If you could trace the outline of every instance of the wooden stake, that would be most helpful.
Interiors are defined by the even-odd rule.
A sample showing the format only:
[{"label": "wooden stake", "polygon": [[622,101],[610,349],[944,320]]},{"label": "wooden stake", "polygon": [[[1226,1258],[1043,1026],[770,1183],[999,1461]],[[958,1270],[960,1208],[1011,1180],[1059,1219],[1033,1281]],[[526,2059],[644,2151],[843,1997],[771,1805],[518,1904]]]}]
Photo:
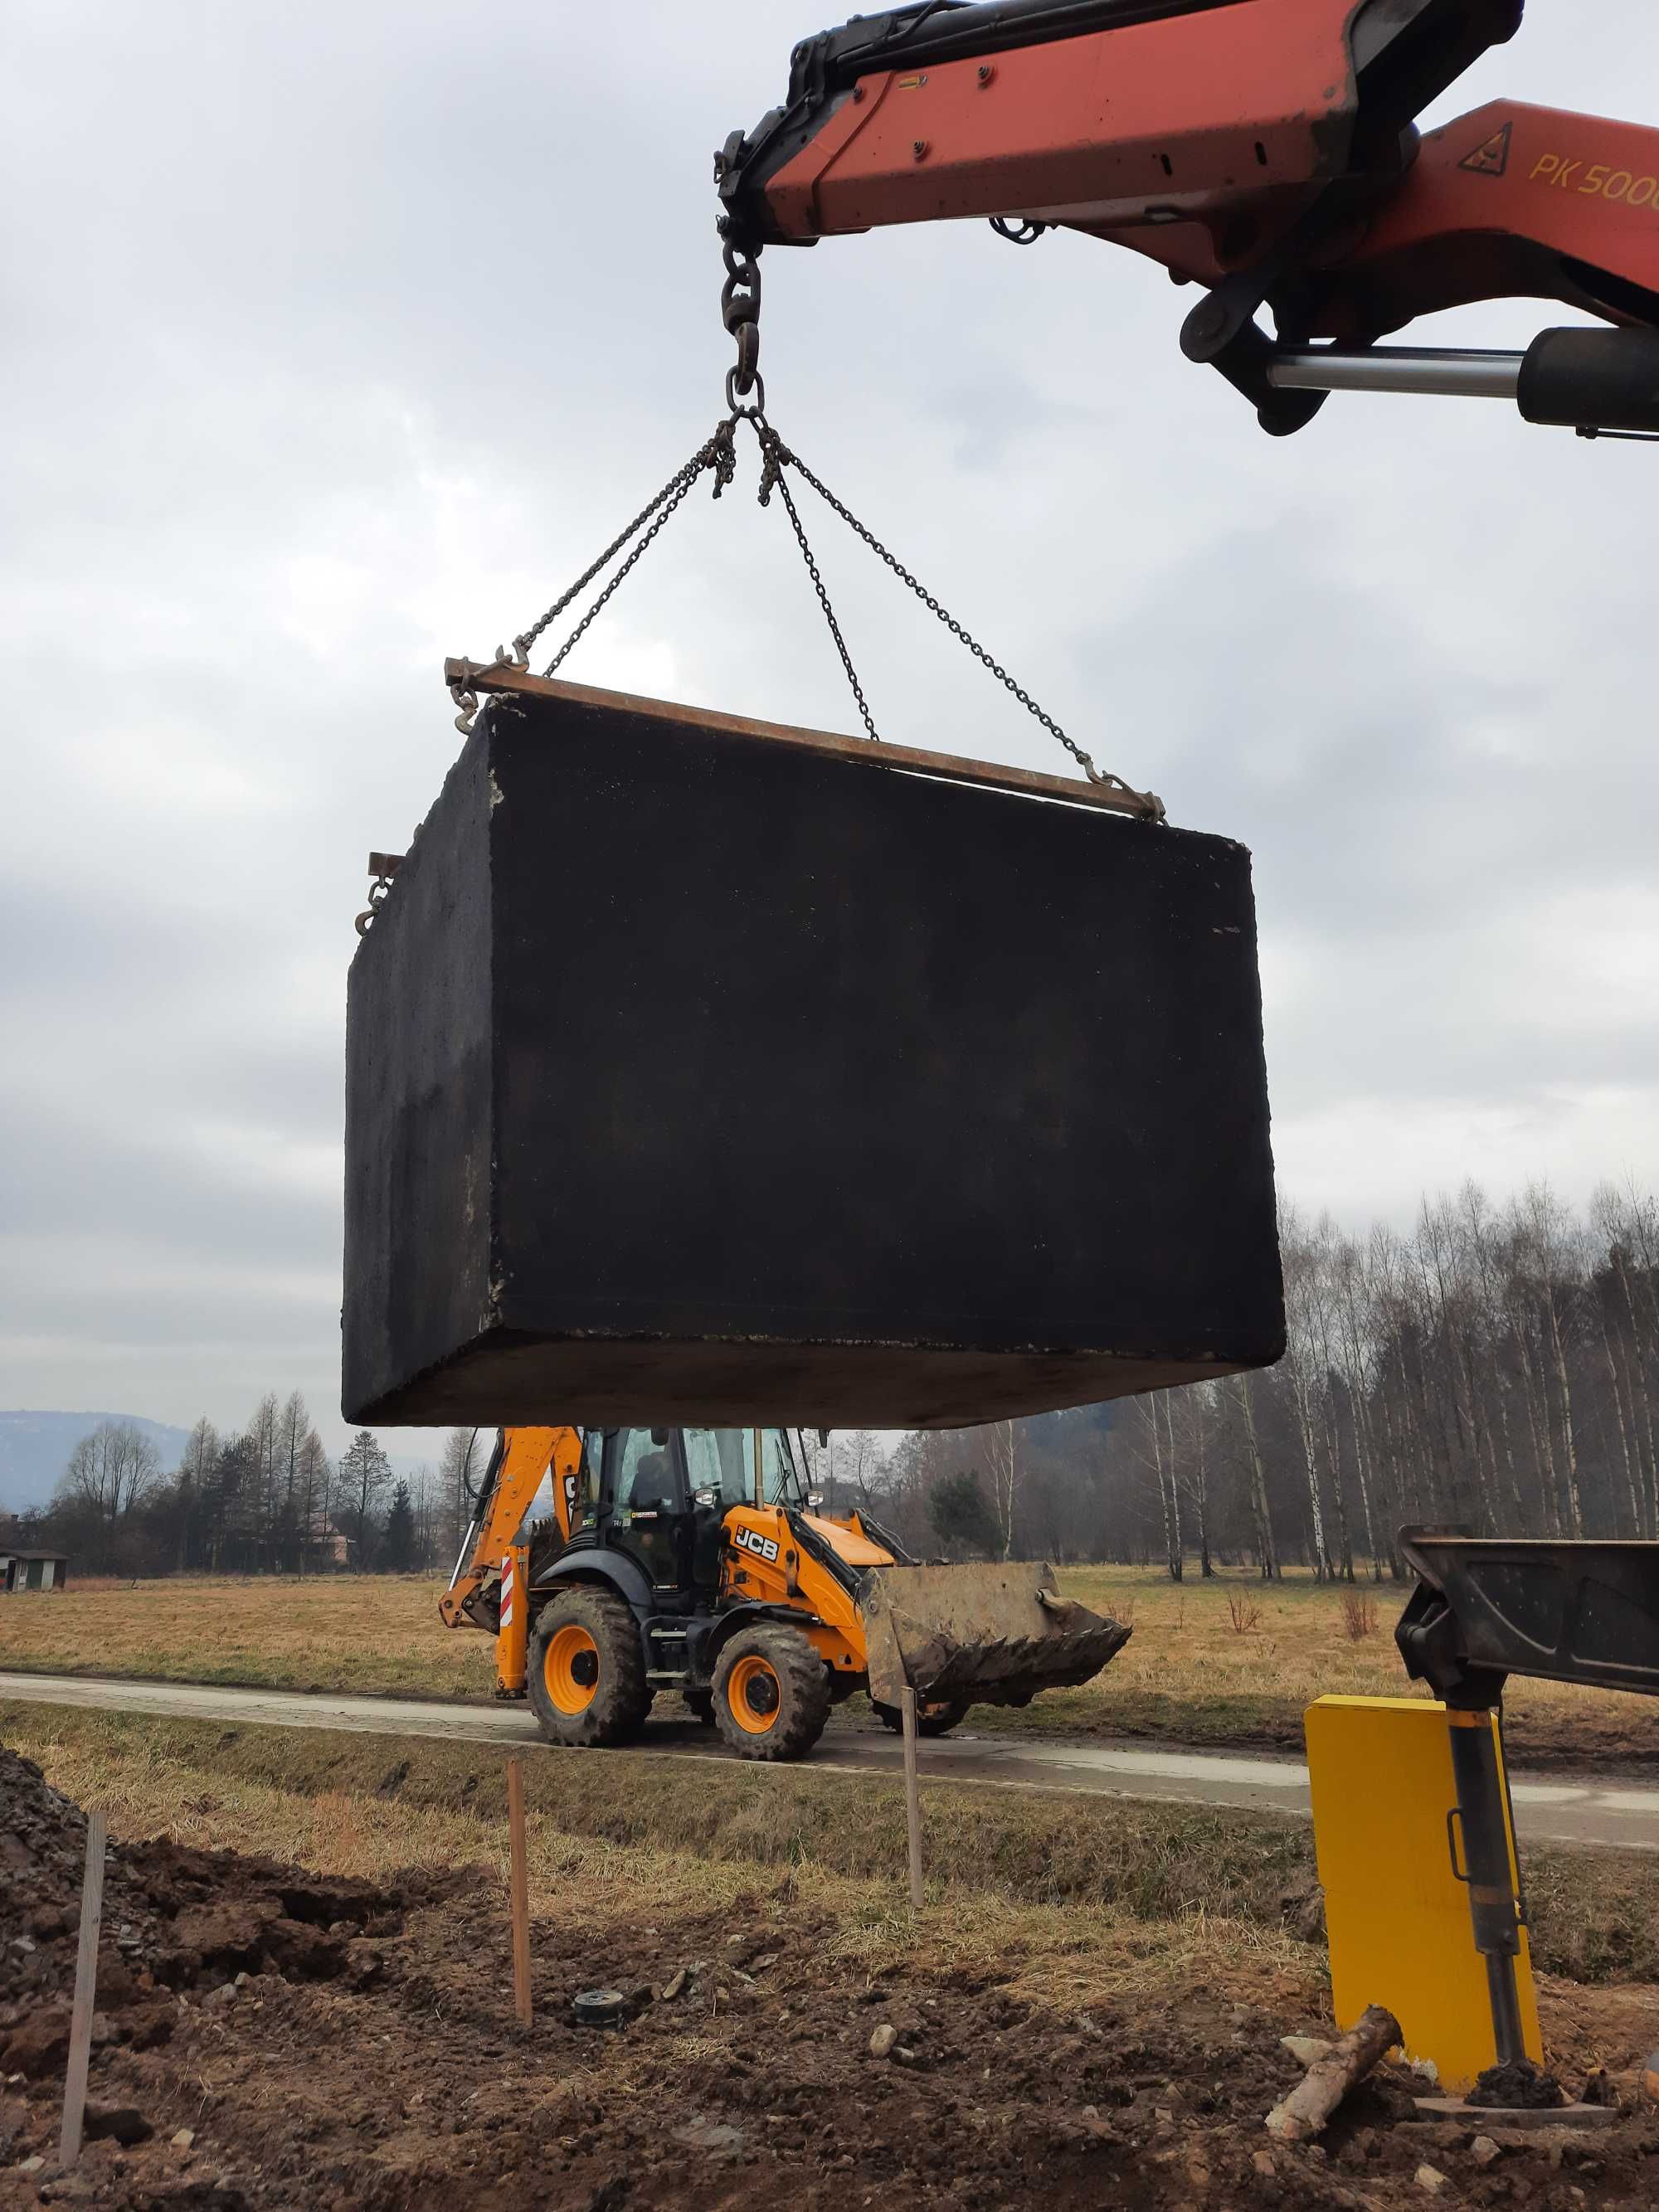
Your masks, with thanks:
[{"label": "wooden stake", "polygon": [[511,1858],[510,1890],[516,2015],[520,2027],[529,2029],[532,2021],[527,1858],[523,1764],[516,1755],[507,1761],[507,1771]]},{"label": "wooden stake", "polygon": [[901,1705],[908,1852],[910,1899],[913,1908],[920,1911],[924,1902],[923,1875],[917,1759],[916,1703],[915,1690],[907,1685],[901,1692]]},{"label": "wooden stake", "polygon": [[66,2168],[75,2166],[81,2152],[95,1996],[98,1944],[101,1918],[106,1858],[106,1824],[105,1814],[94,1809],[88,1815],[87,1851],[58,2162]]}]

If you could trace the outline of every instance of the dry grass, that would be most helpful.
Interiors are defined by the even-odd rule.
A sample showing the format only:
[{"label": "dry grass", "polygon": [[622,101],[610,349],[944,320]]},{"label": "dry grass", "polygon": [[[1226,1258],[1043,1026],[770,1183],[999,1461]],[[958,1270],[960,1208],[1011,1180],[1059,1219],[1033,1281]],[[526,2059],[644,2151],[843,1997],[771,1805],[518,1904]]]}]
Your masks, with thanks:
[{"label": "dry grass", "polygon": [[291,1578],[177,1577],[148,1583],[86,1582],[50,1596],[14,1599],[0,1606],[0,1668],[441,1698],[488,1696],[495,1680],[492,1643],[482,1632],[445,1629],[437,1613],[441,1583],[422,1578],[342,1576]]},{"label": "dry grass", "polygon": [[[1045,1694],[1023,1712],[975,1711],[973,1727],[1054,1735],[1147,1735],[1188,1742],[1301,1748],[1304,1710],[1319,1694],[1410,1695],[1390,1632],[1403,1589],[1343,1591],[1298,1577],[1269,1586],[1237,1573],[1174,1586],[1157,1571],[1084,1567],[1061,1572],[1066,1594],[1134,1625],[1131,1642],[1105,1673],[1081,1689]],[[0,1605],[0,1668],[437,1698],[487,1698],[494,1681],[492,1644],[480,1632],[445,1630],[437,1615],[437,1581],[332,1576],[303,1580],[177,1578],[137,1585],[81,1583],[58,1595],[11,1599]],[[1659,1759],[1659,1713],[1644,1698],[1516,1682],[1509,1700],[1513,1745],[1522,1763]],[[1375,1605],[1378,1632],[1353,1635],[1346,1619],[1348,1600]]]},{"label": "dry grass", "polygon": [[1254,1633],[1261,1624],[1261,1606],[1241,1591],[1229,1592],[1227,1601],[1230,1623],[1234,1633],[1242,1635]]},{"label": "dry grass", "polygon": [[[993,1960],[1048,2003],[1081,1977],[1109,1970],[1115,1993],[1208,1985],[1247,1998],[1269,1990],[1308,2012],[1323,2008],[1320,1954],[1285,1934],[1267,1899],[1306,1840],[1290,1823],[1226,1850],[1208,1896],[1194,1880],[1207,1853],[1194,1843],[1195,1824],[1219,1845],[1223,1823],[1177,1810],[1163,1819],[1111,1809],[1091,1813],[1066,1869],[1052,1867],[1053,1846],[1077,1823],[1073,1809],[1000,1798],[994,1813],[967,1793],[929,1790],[930,1901],[920,1921],[907,1904],[902,1805],[893,1787],[800,1774],[696,1777],[638,1753],[534,1757],[527,1764],[532,1911],[550,1919],[577,1912],[600,1934],[611,1919],[636,1929],[644,1899],[663,1921],[741,1904],[748,1915],[817,1903],[836,1917],[833,1953],[878,1970]],[[55,1787],[107,1813],[113,1832],[276,1856],[334,1873],[383,1880],[405,1867],[475,1866],[507,1893],[504,1760],[498,1754],[421,1740],[374,1741],[0,1705],[0,1739],[41,1765]],[[1112,1873],[1138,1856],[1146,1871],[1133,1895]]]},{"label": "dry grass", "polygon": [[[1291,1818],[1102,1799],[965,1790],[929,1784],[924,1798],[930,1899],[923,1948],[933,1965],[986,1950],[1029,1954],[1032,1974],[1052,1988],[1066,1961],[1112,1960],[1115,1977],[1282,1980],[1281,1994],[1312,2002],[1323,1956],[1285,1930],[1316,1892],[1311,1830]],[[477,1864],[505,1881],[505,1755],[483,1747],[112,1715],[0,1703],[0,1740],[40,1762],[57,1787],[107,1812],[115,1832],[268,1853],[333,1872],[380,1879],[404,1867]],[[878,1964],[908,1954],[921,1939],[908,1911],[902,1796],[895,1784],[838,1776],[695,1768],[637,1752],[533,1755],[526,1765],[536,1910],[552,1912],[576,1896],[596,1919],[697,1911],[763,1894],[823,1902],[837,1915],[836,1951]],[[1526,1860],[1534,1955],[1541,1970],[1590,1984],[1659,1980],[1659,1859],[1649,1854],[1533,1849]]]},{"label": "dry grass", "polygon": [[1378,1613],[1375,1600],[1364,1589],[1347,1589],[1341,1593],[1341,1613],[1344,1632],[1351,1642],[1359,1642],[1375,1635],[1378,1628]]}]

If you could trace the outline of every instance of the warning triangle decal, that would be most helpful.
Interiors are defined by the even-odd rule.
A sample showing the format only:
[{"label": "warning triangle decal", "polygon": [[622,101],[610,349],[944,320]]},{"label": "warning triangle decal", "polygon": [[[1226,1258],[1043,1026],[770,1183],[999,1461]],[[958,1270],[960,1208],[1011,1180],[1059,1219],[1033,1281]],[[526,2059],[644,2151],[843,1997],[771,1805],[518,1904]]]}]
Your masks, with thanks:
[{"label": "warning triangle decal", "polygon": [[1461,169],[1475,173],[1500,177],[1506,174],[1513,127],[1512,123],[1507,123],[1458,164]]}]

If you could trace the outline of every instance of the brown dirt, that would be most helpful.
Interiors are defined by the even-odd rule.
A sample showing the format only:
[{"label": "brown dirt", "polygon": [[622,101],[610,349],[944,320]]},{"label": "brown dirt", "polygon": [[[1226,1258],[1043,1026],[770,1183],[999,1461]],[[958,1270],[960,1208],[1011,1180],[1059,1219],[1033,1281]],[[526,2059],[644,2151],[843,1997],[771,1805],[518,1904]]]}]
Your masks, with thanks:
[{"label": "brown dirt", "polygon": [[[1360,2092],[1321,2148],[1270,2151],[1260,2120],[1295,2076],[1277,2038],[1297,2021],[1268,1967],[1226,1991],[1194,1987],[1169,1999],[1075,1988],[1049,2005],[1021,1977],[1016,1956],[874,1978],[837,1948],[838,1923],[818,1905],[767,1899],[671,1920],[647,1897],[584,1942],[581,1896],[535,1929],[536,2027],[525,2037],[514,2028],[503,1903],[477,1869],[372,1884],[330,1879],[246,1856],[125,1841],[112,1844],[91,2094],[103,2116],[126,2110],[149,2135],[125,2147],[100,2134],[68,2177],[52,2166],[85,1823],[28,1762],[0,1750],[0,2204],[82,2203],[135,2211],[307,2206],[390,2212],[462,2203],[486,2212],[569,2206],[580,2212],[830,2212],[857,2205],[999,2208],[1037,2200],[1052,2208],[1402,2207],[1425,2201],[1414,2174],[1425,2161],[1449,2178],[1443,2202],[1558,2211],[1651,2205],[1659,2191],[1659,2124],[1635,2112],[1602,2136],[1515,2143],[1484,2168],[1471,2150],[1474,2128],[1405,2124],[1406,2087],[1388,2075]],[[1633,2063],[1653,2027],[1651,2009],[1576,1995],[1552,2026],[1557,2064]],[[629,1995],[632,2017],[615,2033],[574,2026],[569,2001],[594,1983]],[[893,2055],[872,2056],[872,2031],[895,2029]],[[681,1967],[685,1986],[670,2001],[659,1992]]]}]

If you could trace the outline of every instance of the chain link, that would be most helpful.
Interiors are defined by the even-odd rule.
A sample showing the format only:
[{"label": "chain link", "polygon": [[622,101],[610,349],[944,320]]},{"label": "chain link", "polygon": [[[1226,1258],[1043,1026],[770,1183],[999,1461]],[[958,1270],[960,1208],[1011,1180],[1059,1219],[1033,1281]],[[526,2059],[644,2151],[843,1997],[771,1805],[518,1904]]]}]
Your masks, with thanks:
[{"label": "chain link", "polygon": [[552,677],[647,551],[689,494],[697,478],[693,475],[684,475],[649,527],[543,672],[545,677]]},{"label": "chain link", "polygon": [[781,471],[791,458],[775,429],[761,417],[754,422],[764,460],[757,503],[768,507],[775,487],[784,506],[870,741],[879,744],[881,739],[791,492]]},{"label": "chain link", "polygon": [[[708,439],[538,621],[514,641],[516,665],[526,667],[529,648],[633,538],[639,540],[548,665],[544,675],[553,677],[707,471],[714,472],[713,495],[717,500],[736,474],[735,435],[738,422],[748,422],[755,432],[763,459],[757,501],[767,507],[775,489],[784,507],[869,740],[879,744],[880,736],[785,472],[792,468],[896,576],[1073,758],[1091,782],[1133,798],[1147,819],[1164,819],[1163,804],[1154,794],[1137,791],[1118,775],[1097,769],[1092,759],[783,441],[764,415],[763,386],[752,368],[752,350],[727,376],[730,412]],[[752,296],[738,295],[739,332],[754,333],[758,276]],[[470,729],[477,707],[476,693],[455,688],[459,727]],[[745,364],[757,397],[748,407],[738,403],[731,386],[741,386]]]},{"label": "chain link", "polygon": [[[827,487],[798,456],[777,441],[778,469],[792,465],[801,477],[888,568],[1074,759],[1091,782],[1146,801],[1148,812],[1161,819],[1164,809],[1152,794],[1139,793],[1118,775],[1098,769],[1091,758],[864,524]],[[805,547],[805,540],[797,519],[796,530]],[[787,500],[787,487],[779,484]]]},{"label": "chain link", "polygon": [[652,527],[547,671],[550,675],[652,542],[706,469],[715,471],[715,496],[731,478],[735,468],[732,421],[726,421],[616,537],[609,546],[535,623],[513,640],[518,665],[526,665],[529,649],[638,531],[655,516]]},{"label": "chain link", "polygon": [[[757,246],[752,253],[727,237],[723,245],[722,257],[726,275],[720,301],[723,325],[737,345],[737,361],[726,379],[728,406],[735,410],[759,385],[759,320],[762,296],[762,275],[756,258],[761,249]],[[756,402],[763,407],[763,398]]]}]

